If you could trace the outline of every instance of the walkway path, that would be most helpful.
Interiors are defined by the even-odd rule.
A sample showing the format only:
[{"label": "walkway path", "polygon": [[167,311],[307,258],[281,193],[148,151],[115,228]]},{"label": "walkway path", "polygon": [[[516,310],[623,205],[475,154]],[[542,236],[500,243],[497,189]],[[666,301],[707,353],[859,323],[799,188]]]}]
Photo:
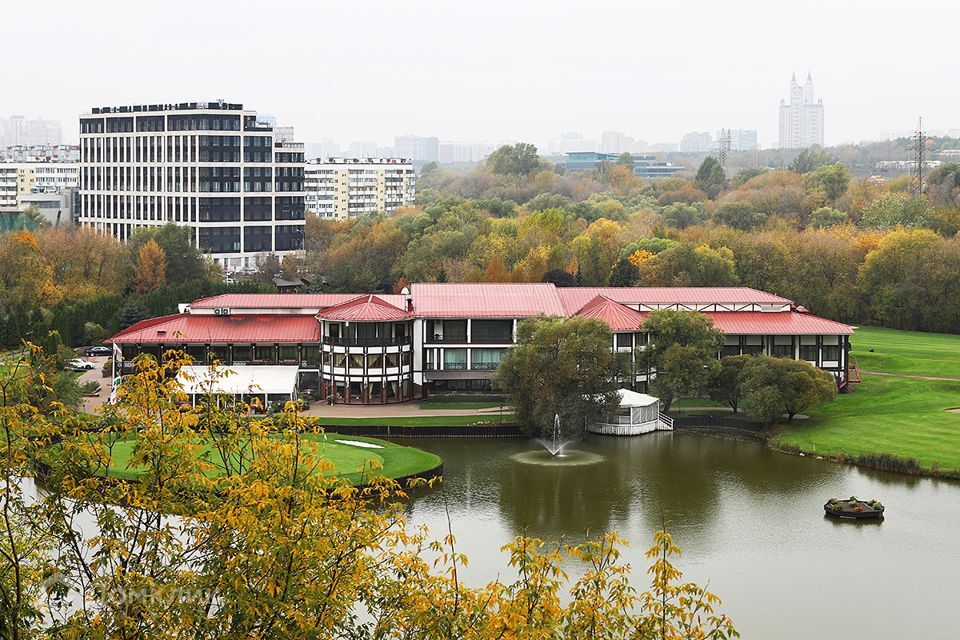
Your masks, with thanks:
[{"label": "walkway path", "polygon": [[913,374],[895,373],[875,371],[862,371],[864,374],[903,378],[918,379],[932,381],[955,381],[960,382],[960,378],[952,377],[944,377],[932,376]]}]

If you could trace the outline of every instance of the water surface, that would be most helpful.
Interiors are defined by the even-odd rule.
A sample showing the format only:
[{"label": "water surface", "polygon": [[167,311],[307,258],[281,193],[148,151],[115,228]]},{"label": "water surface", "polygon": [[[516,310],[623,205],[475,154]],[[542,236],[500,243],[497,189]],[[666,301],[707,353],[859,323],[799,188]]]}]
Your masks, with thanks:
[{"label": "water surface", "polygon": [[[665,525],[685,554],[679,563],[687,578],[705,584],[724,599],[724,607],[745,639],[867,638],[935,640],[960,637],[957,578],[960,574],[960,484],[871,471],[773,452],[758,444],[679,432],[624,438],[590,436],[574,448],[603,456],[599,463],[566,467],[526,464],[511,457],[539,446],[533,441],[510,439],[408,439],[403,443],[433,451],[444,459],[446,491],[419,495],[410,507],[414,524],[426,523],[439,536],[446,531],[445,499],[449,508],[459,548],[472,559],[464,575],[474,585],[510,574],[500,547],[520,533],[576,543],[587,533],[617,530],[631,543],[625,553],[639,585],[647,586],[645,551],[655,529]],[[824,517],[822,505],[829,497],[844,497],[879,498],[887,507],[887,518],[881,523],[840,522]]]}]

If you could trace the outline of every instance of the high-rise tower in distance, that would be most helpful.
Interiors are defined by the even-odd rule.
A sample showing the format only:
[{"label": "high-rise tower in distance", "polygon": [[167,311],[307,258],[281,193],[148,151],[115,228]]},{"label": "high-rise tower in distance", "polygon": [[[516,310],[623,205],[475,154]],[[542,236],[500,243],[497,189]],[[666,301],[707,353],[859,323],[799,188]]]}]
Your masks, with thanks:
[{"label": "high-rise tower in distance", "polygon": [[779,108],[779,148],[805,148],[813,146],[824,146],[824,109],[822,99],[815,99],[812,77],[809,72],[806,81],[801,87],[794,74],[791,79],[789,102],[782,99]]}]

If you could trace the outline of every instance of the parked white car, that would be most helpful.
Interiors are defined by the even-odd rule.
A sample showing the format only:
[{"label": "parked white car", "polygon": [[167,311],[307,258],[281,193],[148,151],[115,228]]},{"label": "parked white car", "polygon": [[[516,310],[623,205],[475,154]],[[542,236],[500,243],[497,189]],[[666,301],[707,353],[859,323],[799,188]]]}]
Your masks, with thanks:
[{"label": "parked white car", "polygon": [[96,366],[93,362],[80,358],[76,358],[66,362],[66,367],[73,370],[77,371],[88,370],[93,370]]}]

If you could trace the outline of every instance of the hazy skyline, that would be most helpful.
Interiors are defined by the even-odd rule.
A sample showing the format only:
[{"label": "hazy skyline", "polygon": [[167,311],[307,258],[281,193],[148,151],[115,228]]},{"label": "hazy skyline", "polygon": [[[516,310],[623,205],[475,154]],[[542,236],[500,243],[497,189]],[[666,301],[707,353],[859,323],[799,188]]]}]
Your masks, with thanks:
[{"label": "hazy skyline", "polygon": [[960,11],[954,3],[920,3],[904,13],[902,3],[677,2],[650,6],[636,2],[491,2],[468,6],[451,2],[277,3],[228,2],[202,3],[173,0],[164,3],[50,2],[42,7],[19,2],[4,8],[4,40],[17,63],[7,66],[0,113],[62,120],[65,141],[77,141],[77,115],[93,106],[226,99],[275,116],[279,124],[295,126],[299,140],[374,140],[392,146],[395,134],[432,135],[444,140],[530,140],[545,150],[548,140],[570,130],[598,140],[602,130],[620,131],[648,142],[678,141],[687,131],[715,131],[721,127],[757,129],[763,146],[776,144],[779,100],[786,97],[792,72],[802,81],[812,71],[817,93],[825,103],[825,144],[880,138],[882,131],[913,129],[920,114],[929,129],[960,128],[960,100],[952,32]]}]

